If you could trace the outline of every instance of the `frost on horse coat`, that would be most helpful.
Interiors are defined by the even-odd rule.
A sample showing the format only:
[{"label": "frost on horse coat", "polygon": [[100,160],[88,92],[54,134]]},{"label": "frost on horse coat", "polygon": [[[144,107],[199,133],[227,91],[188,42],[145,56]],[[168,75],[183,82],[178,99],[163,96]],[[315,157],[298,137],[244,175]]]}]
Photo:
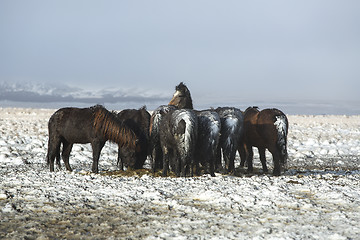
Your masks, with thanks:
[{"label": "frost on horse coat", "polygon": [[163,155],[163,176],[166,176],[170,164],[171,170],[175,172],[177,176],[193,176],[194,158],[194,153],[197,139],[198,121],[197,117],[193,110],[187,109],[182,109],[178,110],[173,110],[166,114],[164,116],[161,122],[160,133],[160,139]]},{"label": "frost on horse coat", "polygon": [[198,138],[195,153],[196,164],[201,163],[202,166],[208,169],[208,172],[212,175],[210,176],[215,176],[214,172],[215,168],[215,161],[220,137],[221,125],[221,121],[218,113],[212,110],[204,110],[200,111],[195,111],[197,115],[198,119]]},{"label": "frost on horse coat", "polygon": [[135,156],[137,142],[137,138],[134,132],[117,118],[117,117],[114,113],[110,112],[100,105],[97,105],[89,108],[62,108],[56,111],[50,118],[48,124],[49,135],[48,146],[47,161],[50,166],[50,171],[54,171],[54,161],[57,157],[57,163],[60,164],[60,146],[63,145],[62,156],[64,162],[67,170],[72,171],[69,162],[69,158],[72,147],[74,143],[79,143],[84,144],[90,142],[93,150],[93,161],[92,170],[94,173],[98,173],[98,162],[101,151],[107,140],[117,143],[121,147],[127,148],[131,157]]},{"label": "frost on horse coat", "polygon": [[155,109],[152,114],[150,120],[149,134],[150,136],[150,149],[151,168],[154,173],[157,170],[162,169],[163,156],[160,141],[160,134],[161,122],[164,116],[165,115],[169,112],[176,109],[176,107],[174,106],[162,105]]},{"label": "frost on horse coat", "polygon": [[220,117],[221,121],[221,133],[218,151],[218,154],[216,162],[216,169],[222,169],[221,158],[221,150],[222,150],[224,162],[225,162],[225,167],[226,171],[231,172],[235,170],[234,162],[236,154],[238,147],[242,140],[243,136],[244,129],[243,124],[244,121],[242,112],[239,109],[230,107],[222,107],[216,109]]},{"label": "frost on horse coat", "polygon": [[286,164],[287,156],[287,144],[288,124],[288,120],[285,114],[281,111],[277,109],[266,109],[259,111],[257,107],[249,107],[244,114],[244,126],[245,130],[244,135],[244,144],[246,152],[246,157],[249,171],[253,171],[252,161],[253,163],[253,152],[252,148],[253,146],[258,148],[260,157],[264,172],[268,171],[266,164],[265,150],[267,149],[272,153],[274,165],[273,175],[280,175],[281,167]]},{"label": "frost on horse coat", "polygon": [[143,167],[145,161],[148,155],[149,145],[150,140],[149,137],[149,132],[150,116],[145,106],[139,109],[127,109],[123,110],[117,114],[118,118],[130,128],[134,131],[138,139],[137,148],[135,159],[129,156],[129,152],[127,148],[123,148],[119,147],[118,152],[118,166],[120,163],[120,169],[123,170],[123,166],[130,167],[135,169],[139,169]]},{"label": "frost on horse coat", "polygon": [[[209,173],[214,177],[214,163],[218,146],[219,141],[220,131],[221,125],[219,117],[215,110],[203,110],[201,111],[195,111],[198,117],[199,126],[198,129],[198,136],[199,134],[197,145],[195,152],[195,156],[197,168],[197,171],[199,171],[198,167],[198,163],[200,163],[204,166],[208,168]],[[176,86],[175,91],[169,105],[173,105],[180,109],[193,109],[193,105],[191,95],[189,90],[185,84],[182,82]]]}]

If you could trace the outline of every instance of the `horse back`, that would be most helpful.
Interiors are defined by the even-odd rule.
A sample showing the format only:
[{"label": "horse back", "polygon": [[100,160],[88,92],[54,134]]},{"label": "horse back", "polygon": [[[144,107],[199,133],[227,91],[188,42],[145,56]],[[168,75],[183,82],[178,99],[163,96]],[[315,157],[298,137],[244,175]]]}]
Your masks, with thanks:
[{"label": "horse back", "polygon": [[138,110],[136,109],[126,109],[118,113],[118,118],[122,120],[138,134],[140,134],[148,140],[149,139],[149,135],[150,115],[147,111],[145,107],[142,108]]},{"label": "horse back", "polygon": [[261,135],[258,130],[258,125],[259,111],[254,111],[250,112],[245,112],[244,117],[244,136],[245,142],[249,143],[254,146],[257,146],[264,145],[264,142]]},{"label": "horse back", "polygon": [[277,109],[264,109],[259,113],[257,121],[257,131],[267,143],[275,143],[278,139],[278,132],[280,131],[284,131],[285,135],[286,135],[288,128],[288,124],[286,116],[284,113]]},{"label": "horse back", "polygon": [[88,108],[62,108],[57,111],[50,117],[48,125],[49,129],[49,135],[53,136],[57,136],[62,138],[71,143],[88,143],[94,137],[93,124],[93,115],[92,111]]}]

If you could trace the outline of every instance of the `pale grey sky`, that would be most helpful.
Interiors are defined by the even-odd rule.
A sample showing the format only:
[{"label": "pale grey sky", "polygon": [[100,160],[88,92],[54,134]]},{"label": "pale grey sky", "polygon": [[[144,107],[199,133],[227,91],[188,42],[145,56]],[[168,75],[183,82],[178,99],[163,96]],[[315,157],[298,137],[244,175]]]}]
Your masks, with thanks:
[{"label": "pale grey sky", "polygon": [[122,1],[64,0],[53,1],[43,0],[0,0],[0,82],[54,82],[87,89],[118,88],[140,88],[173,93],[175,85],[182,81],[186,83],[195,99],[214,98],[219,101],[268,100],[319,100],[330,101],[345,100],[360,101],[360,0],[305,0],[299,1],[277,0],[226,1],[204,0],[192,0],[170,1],[166,0]]}]

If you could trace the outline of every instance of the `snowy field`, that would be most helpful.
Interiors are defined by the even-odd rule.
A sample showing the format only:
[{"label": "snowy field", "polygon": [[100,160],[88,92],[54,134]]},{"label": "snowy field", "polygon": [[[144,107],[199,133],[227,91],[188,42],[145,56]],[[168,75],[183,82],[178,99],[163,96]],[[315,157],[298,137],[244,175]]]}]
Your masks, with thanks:
[{"label": "snowy field", "polygon": [[[54,110],[9,108],[0,108],[0,239],[360,239],[360,116],[331,116],[289,115],[289,124],[288,149],[289,153],[288,170],[279,177],[274,177],[270,174],[262,174],[257,154],[254,160],[256,171],[251,175],[245,174],[245,169],[238,169],[236,176],[218,174],[213,178],[208,175],[193,178],[155,177],[145,171],[134,172],[128,176],[120,175],[116,168],[117,146],[108,142],[103,150],[99,163],[100,174],[91,174],[91,145],[75,145],[69,162],[75,171],[69,173],[63,168],[51,174],[45,163],[47,148],[47,122]],[[271,156],[267,154],[269,167],[272,168]],[[237,166],[239,162],[238,156],[236,160]]]}]

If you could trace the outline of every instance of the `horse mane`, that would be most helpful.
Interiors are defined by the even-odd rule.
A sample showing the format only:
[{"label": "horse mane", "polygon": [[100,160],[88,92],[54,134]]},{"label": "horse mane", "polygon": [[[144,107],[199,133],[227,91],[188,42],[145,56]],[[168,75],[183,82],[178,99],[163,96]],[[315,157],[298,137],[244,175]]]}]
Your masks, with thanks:
[{"label": "horse mane", "polygon": [[257,106],[251,106],[247,108],[244,112],[245,113],[251,110],[253,110],[257,112],[259,112],[259,107]]},{"label": "horse mane", "polygon": [[132,148],[136,148],[137,137],[135,133],[125,124],[120,121],[116,116],[116,112],[111,112],[101,105],[96,105],[90,108],[93,112],[93,116],[94,120],[93,124],[95,131],[99,132],[109,140],[116,143],[121,147],[123,146],[127,146]]},{"label": "horse mane", "polygon": [[147,110],[147,108],[145,104],[144,106],[143,106],[140,108],[138,109],[141,111],[145,110],[146,112]]}]

